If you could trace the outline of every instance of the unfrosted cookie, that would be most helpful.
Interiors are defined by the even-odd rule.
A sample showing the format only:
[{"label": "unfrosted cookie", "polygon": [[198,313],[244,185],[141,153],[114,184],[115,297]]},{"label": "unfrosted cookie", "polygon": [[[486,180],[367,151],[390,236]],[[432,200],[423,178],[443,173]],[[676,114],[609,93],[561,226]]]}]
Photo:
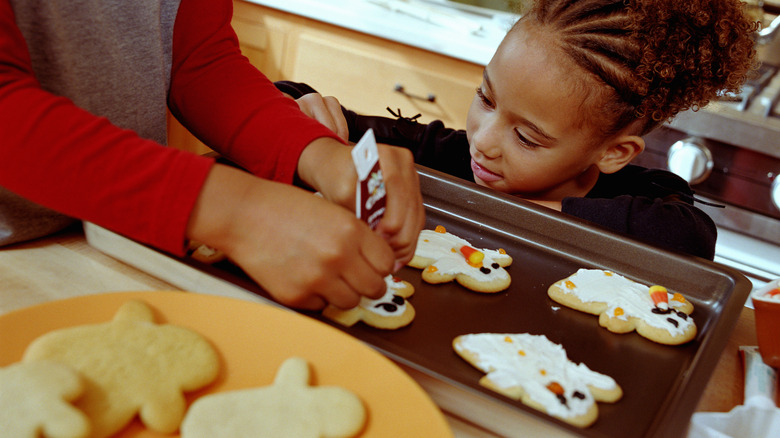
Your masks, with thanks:
[{"label": "unfrosted cookie", "polygon": [[636,330],[641,336],[656,342],[669,345],[677,345],[690,341],[696,336],[697,330],[694,320],[689,316],[693,311],[693,305],[679,293],[671,294],[661,286],[648,286],[635,282],[613,272],[595,269],[580,269],[575,274],[552,285],[548,290],[549,297],[560,304],[585,312],[599,316],[599,324],[615,333],[626,333]]},{"label": "unfrosted cookie", "polygon": [[49,360],[69,365],[80,372],[86,383],[86,391],[76,404],[89,417],[92,424],[92,437],[106,437],[118,432],[138,414],[148,429],[164,433],[171,433],[177,430],[184,415],[186,404],[182,393],[199,389],[213,381],[217,376],[219,369],[218,355],[209,342],[196,332],[179,326],[155,323],[152,311],[143,301],[129,301],[120,308],[112,321],[100,324],[85,325],[55,330],[35,339],[25,351],[23,362]]},{"label": "unfrosted cookie", "polygon": [[188,248],[187,254],[192,258],[203,263],[212,264],[225,260],[227,257],[223,252],[196,241],[190,241]]},{"label": "unfrosted cookie", "polygon": [[415,311],[412,305],[407,300],[414,292],[414,288],[411,284],[391,275],[385,278],[387,289],[384,296],[375,300],[363,297],[358,306],[351,309],[340,309],[331,305],[327,306],[323,311],[324,316],[341,324],[350,327],[360,321],[375,328],[386,329],[396,329],[408,325],[414,319]]},{"label": "unfrosted cookie", "polygon": [[502,249],[495,250],[474,248],[468,241],[452,234],[448,233],[444,227],[439,225],[435,230],[422,230],[419,236],[415,254],[409,265],[416,268],[423,269],[422,276],[424,281],[434,284],[455,281],[467,288],[476,292],[491,293],[499,292],[508,288],[511,282],[510,274],[503,268],[512,264],[512,258]]},{"label": "unfrosted cookie", "polygon": [[457,336],[453,342],[453,347],[458,354],[473,366],[486,373],[478,382],[483,386],[578,427],[588,427],[598,418],[597,402],[614,402],[622,397],[622,388],[610,377],[591,370],[584,364],[576,364],[569,360],[563,347],[548,340],[544,335],[479,333]]},{"label": "unfrosted cookie", "polygon": [[48,361],[35,361],[37,362],[16,363],[0,369],[0,436],[19,438],[37,438],[41,436],[48,438],[83,438],[88,436],[90,429],[89,419],[70,403],[81,395],[85,389],[84,382],[75,370],[65,365]]},{"label": "unfrosted cookie", "polygon": [[182,424],[181,433],[182,438],[286,437],[306,438],[311,437],[351,437],[360,432],[366,420],[366,411],[359,397],[351,391],[339,386],[309,386],[309,366],[305,359],[294,357],[286,360],[281,366],[272,385],[208,395],[200,398],[191,406]]}]

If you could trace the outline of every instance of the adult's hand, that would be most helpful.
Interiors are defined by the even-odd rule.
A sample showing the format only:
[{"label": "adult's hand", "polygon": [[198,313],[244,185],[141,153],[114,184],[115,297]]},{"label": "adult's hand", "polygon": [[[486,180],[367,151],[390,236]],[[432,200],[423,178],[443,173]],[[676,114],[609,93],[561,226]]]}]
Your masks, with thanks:
[{"label": "adult's hand", "polygon": [[[378,145],[380,166],[384,177],[387,196],[386,211],[376,230],[388,243],[393,249],[396,261],[394,270],[399,269],[413,257],[419,233],[424,225],[425,217],[418,177],[411,152],[406,149],[385,145]],[[304,182],[322,193],[325,198],[354,211],[357,175],[352,160],[351,149],[331,139],[324,138],[313,141],[303,152],[298,163],[298,176]]]},{"label": "adult's hand", "polygon": [[[342,308],[351,308],[358,304],[360,297],[379,298],[385,291],[384,277],[393,271],[395,257],[389,245],[348,210],[297,187],[260,179],[244,172],[221,165],[214,165],[204,185],[188,224],[188,237],[223,251],[278,301],[288,306],[309,309],[318,309],[329,303]],[[332,141],[348,152],[349,148]]]}]

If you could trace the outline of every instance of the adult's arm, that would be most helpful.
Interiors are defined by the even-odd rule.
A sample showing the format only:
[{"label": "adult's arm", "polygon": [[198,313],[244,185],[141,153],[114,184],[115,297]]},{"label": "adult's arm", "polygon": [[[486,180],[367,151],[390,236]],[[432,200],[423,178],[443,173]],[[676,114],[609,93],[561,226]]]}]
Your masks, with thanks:
[{"label": "adult's arm", "polygon": [[339,138],[331,131],[299,111],[297,105],[276,89],[272,83],[241,54],[236,35],[231,26],[232,2],[228,0],[182,0],[178,12],[173,33],[173,53],[169,107],[176,118],[203,142],[257,176],[282,182],[293,182],[298,161],[303,149],[316,138],[324,137]]},{"label": "adult's arm", "polygon": [[16,24],[13,10],[7,0],[0,0],[0,158],[0,185],[37,203],[71,216],[94,222],[135,239],[174,253],[182,253],[188,219],[202,185],[212,165],[212,160],[162,146],[111,124],[107,119],[96,116],[76,106],[69,100],[43,90],[34,76],[26,43]]}]

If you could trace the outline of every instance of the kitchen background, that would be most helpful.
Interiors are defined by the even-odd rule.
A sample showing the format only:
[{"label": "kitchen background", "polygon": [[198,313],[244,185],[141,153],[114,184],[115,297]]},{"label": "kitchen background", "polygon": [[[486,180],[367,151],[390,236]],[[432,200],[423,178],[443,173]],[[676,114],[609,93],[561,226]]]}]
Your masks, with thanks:
[{"label": "kitchen background", "polygon": [[[476,86],[481,82],[482,69],[515,19],[517,1],[497,0],[344,0],[337,2],[322,0],[234,0],[234,25],[247,58],[273,80],[288,79],[309,83],[324,94],[336,96],[347,107],[366,114],[387,114],[387,106],[409,117],[420,113],[422,122],[439,119],[451,127],[462,128]],[[740,270],[758,287],[780,276],[780,57],[780,37],[776,37],[780,11],[780,0],[750,0],[750,7],[764,23],[756,41],[762,65],[756,77],[747,84],[740,96],[725,96],[697,112],[689,111],[678,116],[673,122],[647,137],[648,148],[636,161],[643,166],[667,168],[687,179],[705,203],[699,205],[714,218],[720,230],[715,260]],[[169,144],[201,153],[209,150],[171,119]]]}]

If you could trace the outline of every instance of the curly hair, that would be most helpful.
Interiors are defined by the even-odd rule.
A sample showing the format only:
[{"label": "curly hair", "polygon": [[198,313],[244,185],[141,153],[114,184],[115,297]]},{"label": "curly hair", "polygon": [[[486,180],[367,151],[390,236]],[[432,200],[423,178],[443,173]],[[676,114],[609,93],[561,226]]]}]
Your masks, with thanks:
[{"label": "curly hair", "polygon": [[701,108],[723,91],[737,92],[756,65],[753,35],[759,24],[751,21],[744,12],[744,4],[738,0],[537,0],[524,13],[518,23],[530,21],[549,30],[557,45],[577,64],[610,89],[606,99],[599,99],[603,107],[599,110],[612,120],[604,130],[604,135],[616,132],[640,119],[640,129],[642,135],[684,110]]}]

